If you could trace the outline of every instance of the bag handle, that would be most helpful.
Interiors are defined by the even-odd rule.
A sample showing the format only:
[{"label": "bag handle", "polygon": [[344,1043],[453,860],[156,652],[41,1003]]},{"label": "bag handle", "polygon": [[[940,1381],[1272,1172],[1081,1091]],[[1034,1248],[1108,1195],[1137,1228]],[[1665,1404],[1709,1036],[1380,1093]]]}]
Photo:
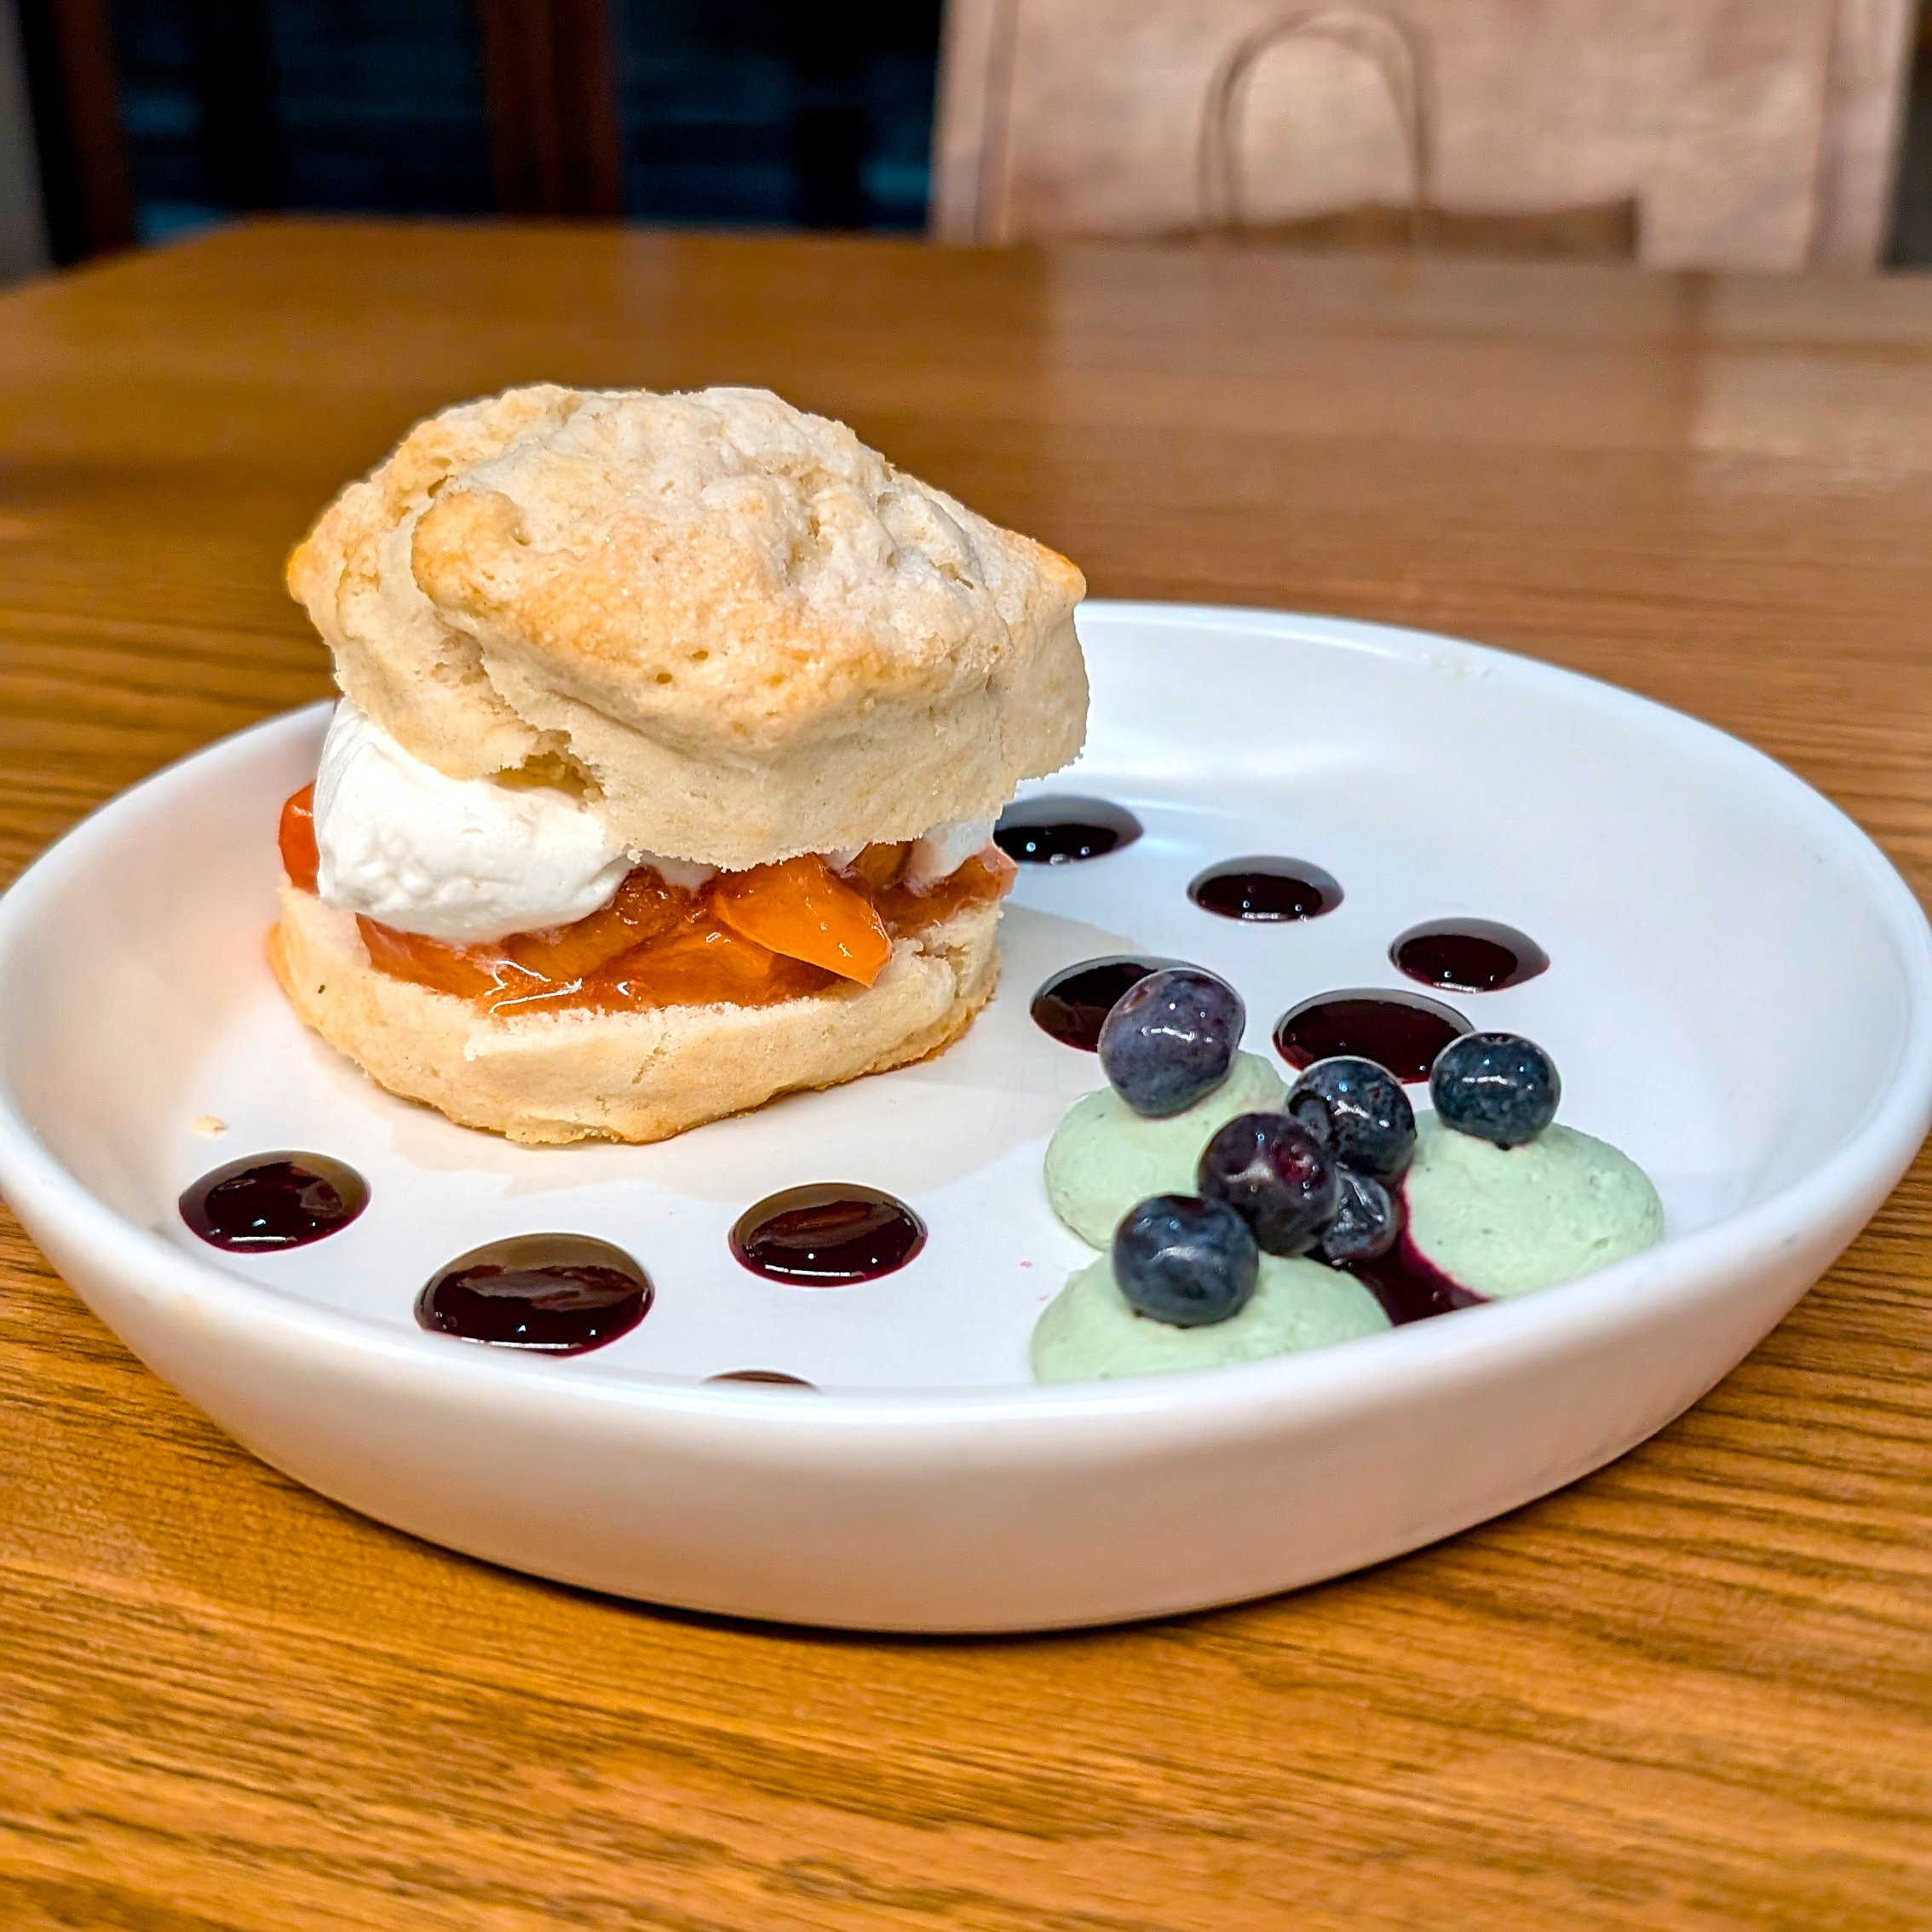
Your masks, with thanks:
[{"label": "bag handle", "polygon": [[1410,24],[1380,8],[1360,5],[1308,6],[1265,22],[1239,39],[1216,65],[1204,99],[1198,153],[1198,193],[1201,230],[1210,236],[1226,236],[1246,227],[1245,187],[1240,151],[1252,74],[1261,57],[1274,48],[1302,39],[1334,43],[1366,60],[1383,85],[1394,114],[1408,168],[1410,244],[1417,249],[1423,244],[1423,212],[1429,206],[1433,173],[1433,136],[1422,45]]}]

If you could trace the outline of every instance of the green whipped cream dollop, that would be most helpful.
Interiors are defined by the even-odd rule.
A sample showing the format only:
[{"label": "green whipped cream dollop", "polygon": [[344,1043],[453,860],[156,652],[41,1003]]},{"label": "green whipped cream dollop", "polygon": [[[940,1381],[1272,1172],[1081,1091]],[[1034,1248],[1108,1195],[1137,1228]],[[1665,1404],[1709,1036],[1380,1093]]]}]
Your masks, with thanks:
[{"label": "green whipped cream dollop", "polygon": [[1374,1296],[1357,1281],[1319,1262],[1262,1255],[1256,1291],[1240,1311],[1223,1322],[1193,1327],[1176,1327],[1137,1314],[1122,1295],[1105,1255],[1076,1274],[1039,1317],[1030,1345],[1034,1378],[1041,1383],[1084,1382],[1216,1368],[1325,1346],[1386,1330],[1391,1324]]},{"label": "green whipped cream dollop", "polygon": [[1279,1108],[1287,1090],[1268,1061],[1239,1052],[1226,1081],[1211,1093],[1181,1113],[1154,1119],[1136,1113],[1108,1086],[1076,1101],[1055,1132],[1045,1155],[1044,1171],[1049,1201],[1065,1225],[1095,1248],[1108,1248],[1122,1216],[1141,1200],[1163,1193],[1193,1193],[1198,1158],[1216,1130],[1241,1113]]},{"label": "green whipped cream dollop", "polygon": [[1663,1238],[1665,1216],[1656,1190],[1641,1169],[1613,1146],[1558,1124],[1524,1147],[1506,1149],[1446,1127],[1434,1113],[1418,1118],[1416,1157],[1404,1184],[1409,1239],[1429,1262],[1461,1285],[1486,1297],[1506,1299],[1567,1282],[1653,1246]]}]

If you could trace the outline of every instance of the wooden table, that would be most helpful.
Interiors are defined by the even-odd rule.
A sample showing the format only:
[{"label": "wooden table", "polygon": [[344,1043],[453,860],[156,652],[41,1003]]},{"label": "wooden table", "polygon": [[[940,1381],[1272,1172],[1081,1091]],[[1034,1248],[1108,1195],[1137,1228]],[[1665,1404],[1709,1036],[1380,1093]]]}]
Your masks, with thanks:
[{"label": "wooden table", "polygon": [[[0,1925],[153,1931],[697,1931],[1210,1932],[1438,1928],[1876,1932],[1932,1925],[1932,1170],[1923,1162],[1842,1265],[1742,1368],[1678,1425],[1594,1479],[1440,1548],[1295,1597],[1127,1631],[1002,1642],[868,1641],[654,1613],[490,1570],[351,1516],[256,1465],[147,1374],[73,1300],[9,1222],[0,1296]],[[288,226],[232,232],[0,300],[0,857],[9,873],[80,813],[166,759],[325,689],[325,656],[278,584],[281,555],[330,492],[441,402],[538,377],[582,384],[762,382],[841,417],[913,469],[1082,561],[1097,593],[1280,604],[1444,627],[1609,676],[1741,733],[1826,789],[1874,832],[1923,891],[1932,873],[1932,281],[1659,279],[1601,269],[1082,249],[997,255],[874,242],[703,239],[560,231]]]}]

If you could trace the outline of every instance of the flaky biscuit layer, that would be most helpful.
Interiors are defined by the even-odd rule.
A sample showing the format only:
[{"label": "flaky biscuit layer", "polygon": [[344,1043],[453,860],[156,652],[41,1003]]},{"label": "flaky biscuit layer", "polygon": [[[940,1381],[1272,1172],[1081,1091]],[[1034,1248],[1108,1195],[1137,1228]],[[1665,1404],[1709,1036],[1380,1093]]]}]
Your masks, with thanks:
[{"label": "flaky biscuit layer", "polygon": [[354,917],[284,883],[280,922],[268,934],[269,963],[296,1011],[309,1026],[390,1092],[432,1106],[461,1125],[492,1130],[526,1145],[594,1139],[650,1142],[760,1105],[785,1092],[824,1088],[927,1057],[957,1039],[994,991],[998,905],[975,906],[896,946],[876,984],[760,1008],[726,1005],[671,1007],[638,1013],[569,1012],[499,1020],[463,1000],[384,975],[371,963]]},{"label": "flaky biscuit layer", "polygon": [[288,580],[331,647],[348,695],[408,750],[454,778],[528,770],[585,787],[630,848],[737,869],[791,855],[916,837],[939,822],[994,816],[1021,779],[1054,771],[1077,755],[1084,733],[1088,687],[1072,618],[1085,583],[1072,563],[898,470],[844,427],[757,389],[590,393],[544,385],[460,405],[420,424],[371,475],[342,492],[290,559]]}]

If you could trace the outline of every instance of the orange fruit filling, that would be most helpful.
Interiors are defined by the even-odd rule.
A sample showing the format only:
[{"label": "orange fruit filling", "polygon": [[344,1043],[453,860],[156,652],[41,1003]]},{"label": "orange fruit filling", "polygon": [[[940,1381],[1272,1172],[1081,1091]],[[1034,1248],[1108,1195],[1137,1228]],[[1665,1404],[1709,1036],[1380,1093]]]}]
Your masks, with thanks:
[{"label": "orange fruit filling", "polygon": [[[674,887],[648,865],[633,869],[606,906],[571,924],[517,934],[485,945],[459,945],[400,931],[365,917],[357,921],[372,963],[384,973],[506,1014],[570,1009],[639,1010],[658,1006],[727,1003],[756,1007],[826,991],[845,981],[870,986],[890,958],[894,940],[943,921],[969,905],[994,902],[1009,889],[1017,868],[992,846],[926,892],[913,892],[902,880],[909,845],[873,844],[842,874],[816,854],[716,877],[696,891]],[[282,808],[279,839],[286,876],[300,889],[314,892],[318,862],[310,785],[293,796]]]},{"label": "orange fruit filling", "polygon": [[290,882],[303,891],[315,892],[319,859],[313,825],[313,803],[314,787],[311,783],[286,799],[280,813],[278,837],[284,870]]},{"label": "orange fruit filling", "polygon": [[718,918],[740,937],[870,986],[891,956],[893,940],[867,892],[839,878],[819,854],[807,854],[740,872],[720,875],[713,887],[713,908]]}]

